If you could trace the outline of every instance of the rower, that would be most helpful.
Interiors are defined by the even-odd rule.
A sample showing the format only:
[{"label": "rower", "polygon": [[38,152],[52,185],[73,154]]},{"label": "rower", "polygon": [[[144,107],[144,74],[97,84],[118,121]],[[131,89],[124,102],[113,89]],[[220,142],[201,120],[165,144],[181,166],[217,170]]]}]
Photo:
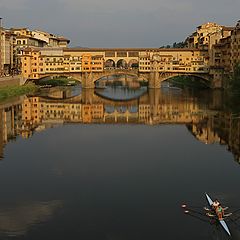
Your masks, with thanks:
[{"label": "rower", "polygon": [[224,210],[220,204],[216,209],[216,213],[218,217],[218,218],[220,221],[223,220],[224,214]]},{"label": "rower", "polygon": [[218,200],[216,199],[212,204],[213,209],[216,210],[216,208],[220,206],[220,204]]}]

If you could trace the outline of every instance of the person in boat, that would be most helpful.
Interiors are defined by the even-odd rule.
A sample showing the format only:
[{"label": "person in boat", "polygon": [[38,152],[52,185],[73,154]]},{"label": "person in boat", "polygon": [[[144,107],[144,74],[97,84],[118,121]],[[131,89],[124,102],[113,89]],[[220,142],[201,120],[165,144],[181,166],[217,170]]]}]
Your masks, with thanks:
[{"label": "person in boat", "polygon": [[220,206],[220,202],[216,199],[213,203],[212,206],[214,210],[216,210],[218,206],[219,207]]},{"label": "person in boat", "polygon": [[224,214],[224,210],[222,206],[220,204],[216,209],[216,213],[217,215],[219,220],[223,220]]}]

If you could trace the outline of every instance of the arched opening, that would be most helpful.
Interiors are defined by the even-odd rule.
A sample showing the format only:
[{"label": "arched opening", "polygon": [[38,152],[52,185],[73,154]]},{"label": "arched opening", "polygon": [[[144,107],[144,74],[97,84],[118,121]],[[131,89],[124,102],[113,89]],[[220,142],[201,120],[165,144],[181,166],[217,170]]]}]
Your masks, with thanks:
[{"label": "arched opening", "polygon": [[117,106],[117,108],[116,108],[118,113],[125,113],[127,111],[127,107],[125,106]]},{"label": "arched opening", "polygon": [[43,87],[47,87],[64,86],[74,86],[82,84],[80,80],[70,76],[60,75],[49,75],[33,81],[36,85],[39,85]]},{"label": "arched opening", "polygon": [[177,87],[182,88],[186,87],[191,88],[210,88],[210,81],[207,80],[199,76],[191,75],[178,75],[180,76],[175,76],[167,79],[160,85],[163,87]]},{"label": "arched opening", "polygon": [[128,63],[128,67],[132,69],[138,69],[139,65],[138,61],[135,59],[134,59],[130,60],[130,62]]},{"label": "arched opening", "polygon": [[105,67],[104,65],[105,69],[114,69],[115,68],[115,64],[114,60],[110,59],[108,59],[105,63]]},{"label": "arched opening", "polygon": [[106,112],[110,114],[114,112],[115,110],[114,106],[109,105],[105,105],[104,107],[105,111]]},{"label": "arched opening", "polygon": [[117,68],[122,69],[126,69],[128,66],[127,62],[123,59],[120,59],[117,63]]},{"label": "arched opening", "polygon": [[117,88],[112,87],[112,88],[99,89],[97,88],[95,89],[94,94],[104,99],[110,100],[114,102],[117,101],[129,101],[136,100],[143,96],[143,95],[147,94],[147,89],[145,88],[141,88],[133,90],[129,90],[125,88],[121,88],[117,87]]}]

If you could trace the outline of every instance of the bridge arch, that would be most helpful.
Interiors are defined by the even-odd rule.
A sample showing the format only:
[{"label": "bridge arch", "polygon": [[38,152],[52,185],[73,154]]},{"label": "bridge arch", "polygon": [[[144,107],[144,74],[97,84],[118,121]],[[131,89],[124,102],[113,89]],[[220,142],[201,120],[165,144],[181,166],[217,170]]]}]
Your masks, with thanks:
[{"label": "bridge arch", "polygon": [[80,74],[78,73],[73,73],[69,74],[67,73],[63,74],[65,73],[61,74],[55,73],[53,74],[44,74],[46,75],[39,77],[41,78],[34,80],[36,81],[40,81],[45,79],[47,80],[48,78],[48,80],[56,78],[71,78],[79,82],[82,82],[82,79]]},{"label": "bridge arch", "polygon": [[114,69],[116,66],[116,64],[114,60],[112,59],[107,59],[104,64],[104,67],[107,69]]},{"label": "bridge arch", "polygon": [[184,73],[179,73],[175,74],[172,74],[165,77],[163,77],[162,81],[166,81],[172,78],[179,77],[189,77],[189,78],[193,77],[201,79],[207,82],[211,81],[210,80],[209,76],[207,76],[200,74],[194,74],[190,73],[192,74]]},{"label": "bridge arch", "polygon": [[138,69],[139,65],[139,63],[137,59],[133,59],[129,61],[128,66],[130,68]]},{"label": "bridge arch", "polygon": [[117,61],[117,68],[124,69],[126,69],[128,66],[128,64],[126,60],[125,59],[121,59]]},{"label": "bridge arch", "polygon": [[[172,80],[172,83],[174,83],[174,78],[177,77],[185,77],[185,82],[186,81],[184,84],[186,84],[188,80],[190,84],[193,80],[193,78],[195,78],[194,81],[195,83],[199,84],[199,86],[205,87],[209,88],[211,84],[211,79],[209,75],[198,74],[190,73],[173,73],[165,76],[161,76],[160,78],[160,82],[162,82]],[[181,81],[177,81],[175,82],[181,84]],[[186,79],[187,76],[188,79]]]},{"label": "bridge arch", "polygon": [[93,79],[93,83],[97,84],[95,83],[98,81],[100,81],[107,78],[107,77],[116,76],[125,75],[130,76],[135,78],[139,78],[138,74],[136,72],[132,71],[133,72],[129,72],[122,70],[124,71],[118,70],[120,71],[113,71],[105,72],[101,74],[100,74]]}]

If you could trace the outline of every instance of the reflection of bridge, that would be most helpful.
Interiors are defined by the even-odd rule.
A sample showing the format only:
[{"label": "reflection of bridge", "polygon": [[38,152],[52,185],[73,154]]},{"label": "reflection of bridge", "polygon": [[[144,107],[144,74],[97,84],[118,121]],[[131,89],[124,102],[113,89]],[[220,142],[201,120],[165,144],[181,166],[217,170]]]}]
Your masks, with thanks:
[{"label": "reflection of bridge", "polygon": [[216,94],[212,95],[211,102],[202,96],[200,99],[196,98],[191,95],[187,95],[167,93],[159,90],[151,90],[146,94],[137,99],[124,102],[116,102],[96,96],[93,89],[85,89],[80,96],[74,96],[67,99],[63,93],[56,94],[57,98],[62,95],[63,99],[52,99],[38,97],[18,98],[12,102],[6,102],[1,104],[0,125],[1,132],[0,147],[0,154],[2,157],[4,145],[18,134],[20,134],[24,137],[30,137],[34,131],[38,131],[43,130],[56,124],[71,123],[121,123],[160,124],[164,123],[173,124],[187,124],[188,128],[198,140],[208,143],[212,143],[217,142],[223,144],[228,144],[230,150],[235,156],[236,160],[239,160],[240,154],[240,123],[239,119],[228,113],[224,113],[221,109],[221,95]]},{"label": "reflection of bridge", "polygon": [[[207,81],[211,81],[211,76],[209,75],[208,60],[208,55],[207,51],[192,49],[66,49],[59,51],[57,56],[50,54],[52,54],[50,49],[49,52],[45,49],[39,56],[42,60],[38,71],[38,61],[34,62],[31,64],[37,68],[31,71],[31,67],[25,72],[32,72],[32,79],[38,79],[49,76],[65,76],[72,77],[82,82],[83,88],[94,88],[95,82],[101,78],[113,75],[126,74],[135,76],[140,80],[146,80],[149,84],[149,88],[161,88],[161,82],[173,77],[183,75],[199,77]],[[24,55],[24,59],[28,60],[29,55]]]},{"label": "reflection of bridge", "polygon": [[156,124],[163,123],[180,123],[184,124],[189,123],[198,122],[211,114],[215,114],[215,112],[209,112],[206,104],[203,109],[198,103],[196,99],[188,98],[180,94],[175,95],[170,93],[165,93],[159,90],[151,90],[146,94],[142,95],[140,98],[122,102],[120,101],[113,101],[110,99],[106,99],[94,94],[94,89],[87,89],[82,91],[82,94],[68,99],[59,100],[49,99],[39,97],[35,97],[31,100],[26,99],[27,103],[24,105],[29,106],[24,112],[23,119],[33,122],[39,123],[45,119],[57,119],[66,122],[110,122],[128,122]]}]

